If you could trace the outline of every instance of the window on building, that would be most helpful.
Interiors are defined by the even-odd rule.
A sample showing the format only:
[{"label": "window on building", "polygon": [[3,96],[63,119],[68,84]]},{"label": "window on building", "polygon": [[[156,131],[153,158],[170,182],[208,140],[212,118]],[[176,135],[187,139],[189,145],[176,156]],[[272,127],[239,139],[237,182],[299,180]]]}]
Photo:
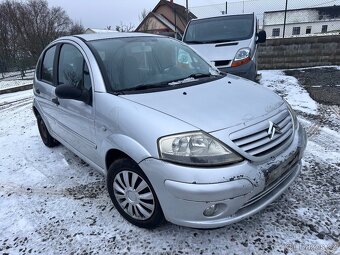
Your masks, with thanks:
[{"label": "window on building", "polygon": [[328,28],[328,25],[322,25],[322,28],[321,33],[326,33]]},{"label": "window on building", "polygon": [[312,27],[311,26],[307,26],[306,30],[306,34],[311,34],[311,31]]},{"label": "window on building", "polygon": [[293,27],[292,35],[300,35],[300,27]]},{"label": "window on building", "polygon": [[273,37],[280,36],[280,28],[273,28],[272,33],[272,35]]}]

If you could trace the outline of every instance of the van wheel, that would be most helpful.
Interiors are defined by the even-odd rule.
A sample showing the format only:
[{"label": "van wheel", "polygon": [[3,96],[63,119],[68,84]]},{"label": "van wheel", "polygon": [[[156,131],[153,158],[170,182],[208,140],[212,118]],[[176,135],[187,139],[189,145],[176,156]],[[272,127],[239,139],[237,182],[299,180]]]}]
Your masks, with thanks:
[{"label": "van wheel", "polygon": [[160,225],[164,220],[164,216],[158,200],[150,182],[137,164],[133,161],[131,159],[123,158],[112,163],[108,171],[107,182],[108,192],[115,207],[122,216],[131,223],[139,227],[146,228],[154,228]]},{"label": "van wheel", "polygon": [[48,131],[48,130],[43,120],[40,115],[37,115],[37,123],[39,132],[42,140],[44,144],[48,147],[54,147],[58,145],[59,143],[57,140],[52,137]]}]

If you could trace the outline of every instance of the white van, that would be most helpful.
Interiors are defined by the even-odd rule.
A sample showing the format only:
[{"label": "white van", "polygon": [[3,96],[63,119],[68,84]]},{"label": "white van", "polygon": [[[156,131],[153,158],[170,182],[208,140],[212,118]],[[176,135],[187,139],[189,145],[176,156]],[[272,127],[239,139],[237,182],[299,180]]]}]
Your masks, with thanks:
[{"label": "white van", "polygon": [[266,41],[266,35],[265,31],[257,31],[257,20],[255,14],[242,14],[240,15],[226,15],[200,19],[194,19],[189,22],[182,40],[188,44],[213,64],[221,71],[230,73],[252,80],[256,80],[257,70],[257,62],[256,58],[257,44]]}]

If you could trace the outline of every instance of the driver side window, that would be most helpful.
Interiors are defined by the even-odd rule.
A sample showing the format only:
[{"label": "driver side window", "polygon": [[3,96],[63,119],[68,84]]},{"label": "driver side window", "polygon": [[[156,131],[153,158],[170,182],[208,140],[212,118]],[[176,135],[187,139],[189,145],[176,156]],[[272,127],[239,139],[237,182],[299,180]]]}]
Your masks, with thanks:
[{"label": "driver side window", "polygon": [[91,81],[88,67],[81,52],[74,46],[69,44],[63,44],[60,50],[58,69],[58,85],[63,84],[71,85],[76,87],[82,90],[86,90],[90,92],[92,87],[91,85]]}]

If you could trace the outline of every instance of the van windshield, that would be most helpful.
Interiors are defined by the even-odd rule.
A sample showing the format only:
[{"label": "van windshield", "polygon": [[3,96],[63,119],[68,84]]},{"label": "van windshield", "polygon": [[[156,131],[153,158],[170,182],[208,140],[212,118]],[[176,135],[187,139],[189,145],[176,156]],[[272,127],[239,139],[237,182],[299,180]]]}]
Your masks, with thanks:
[{"label": "van windshield", "polygon": [[223,42],[236,41],[248,39],[253,36],[254,26],[254,17],[251,13],[246,15],[242,15],[224,16],[199,20],[192,20],[188,27],[183,41],[190,44],[216,43]]}]

